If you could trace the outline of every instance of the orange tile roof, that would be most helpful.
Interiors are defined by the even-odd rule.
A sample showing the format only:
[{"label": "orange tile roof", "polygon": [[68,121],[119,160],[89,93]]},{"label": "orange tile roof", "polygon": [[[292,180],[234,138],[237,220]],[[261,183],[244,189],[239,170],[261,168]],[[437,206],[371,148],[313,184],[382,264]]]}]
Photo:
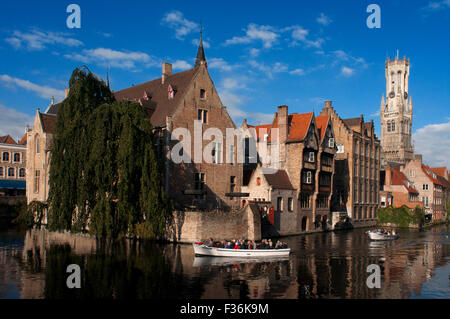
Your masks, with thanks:
[{"label": "orange tile roof", "polygon": [[295,113],[290,115],[288,120],[289,126],[288,138],[287,141],[300,141],[304,140],[307,134],[313,115],[312,111],[311,113],[307,113],[299,114]]},{"label": "orange tile roof", "polygon": [[418,191],[412,187],[409,186],[407,177],[397,168],[395,168],[391,167],[391,184],[393,185],[397,185],[404,186],[410,193],[414,193],[418,194]]},{"label": "orange tile roof", "polygon": [[[254,128],[256,132],[256,137],[257,141],[259,141],[261,140],[263,136],[261,135],[265,134],[269,134],[272,125],[270,124],[266,124],[262,125],[259,125],[255,126],[251,125],[246,125],[250,128]],[[249,130],[253,135],[253,130]]]},{"label": "orange tile roof", "polygon": [[13,138],[9,135],[5,135],[7,136],[0,136],[0,143],[9,144],[17,145],[15,144],[17,144]]},{"label": "orange tile roof", "polygon": [[327,115],[323,115],[319,116],[316,116],[315,118],[317,126],[318,130],[319,128],[321,142],[323,141],[330,117]]},{"label": "orange tile roof", "polygon": [[433,173],[430,167],[424,164],[422,164],[422,169],[425,174],[431,179],[433,183],[442,186],[446,186],[443,183],[436,178],[433,177],[432,173]]},{"label": "orange tile roof", "polygon": [[27,143],[27,134],[26,132],[19,142],[20,145],[26,145]]},{"label": "orange tile roof", "polygon": [[430,170],[436,174],[441,176],[444,177],[445,177],[447,170],[447,168],[445,167],[439,167],[435,168],[430,168]]}]

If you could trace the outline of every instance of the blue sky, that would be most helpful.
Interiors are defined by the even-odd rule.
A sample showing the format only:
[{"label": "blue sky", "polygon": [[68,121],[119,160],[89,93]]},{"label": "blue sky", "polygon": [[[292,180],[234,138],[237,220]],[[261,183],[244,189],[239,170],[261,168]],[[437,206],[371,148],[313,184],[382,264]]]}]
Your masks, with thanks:
[{"label": "blue sky", "polygon": [[[172,1],[90,1],[72,0],[68,1],[2,1],[0,13],[0,110],[0,135],[11,134],[16,138],[23,134],[26,123],[30,123],[38,107],[45,111],[52,96],[61,99],[73,69],[85,64],[95,73],[105,78],[109,64],[112,89],[117,90],[160,77],[162,60],[173,63],[176,72],[191,68],[194,62],[199,34],[199,21],[203,20],[205,49],[209,70],[223,101],[238,126],[244,118],[255,124],[268,122],[278,105],[288,104],[290,112],[320,112],[325,100],[332,100],[335,108],[342,117],[357,117],[362,113],[366,120],[374,119],[378,136],[380,131],[379,114],[381,95],[385,93],[384,63],[387,56],[394,57],[397,51],[411,59],[409,93],[413,100],[414,108],[413,130],[416,149],[430,165],[450,165],[449,57],[450,0],[416,1]],[[367,5],[377,3],[381,9],[381,29],[369,29],[366,25]],[[81,29],[68,29],[66,8],[72,2],[81,7]]]}]

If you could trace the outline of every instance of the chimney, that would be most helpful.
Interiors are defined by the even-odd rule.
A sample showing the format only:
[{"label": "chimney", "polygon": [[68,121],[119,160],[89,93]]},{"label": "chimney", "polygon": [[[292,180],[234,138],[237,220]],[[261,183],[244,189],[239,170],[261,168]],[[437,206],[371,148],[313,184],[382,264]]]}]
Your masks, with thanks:
[{"label": "chimney", "polygon": [[163,62],[162,65],[162,84],[164,84],[167,77],[171,75],[172,75],[172,64],[165,62]]},{"label": "chimney", "polygon": [[67,98],[69,94],[70,90],[70,88],[66,88],[65,91],[65,98]]},{"label": "chimney", "polygon": [[279,138],[280,144],[285,143],[287,139],[288,135],[288,106],[284,105],[278,107],[278,118]]},{"label": "chimney", "polygon": [[384,181],[385,186],[390,186],[391,184],[392,175],[391,171],[392,169],[390,165],[386,165],[385,170],[385,183]]},{"label": "chimney", "polygon": [[332,101],[325,101],[325,107],[327,108],[331,108],[332,106]]},{"label": "chimney", "polygon": [[420,161],[418,162],[422,163],[422,155],[420,154],[415,154],[414,156],[414,160],[416,161]]}]

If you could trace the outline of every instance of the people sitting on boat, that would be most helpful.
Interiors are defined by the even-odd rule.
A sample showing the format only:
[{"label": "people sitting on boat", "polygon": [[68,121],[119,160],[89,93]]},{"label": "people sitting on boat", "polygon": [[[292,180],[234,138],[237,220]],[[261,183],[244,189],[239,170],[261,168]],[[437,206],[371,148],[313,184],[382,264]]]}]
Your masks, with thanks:
[{"label": "people sitting on boat", "polygon": [[214,245],[214,243],[213,238],[209,238],[204,244],[209,247],[213,247]]}]

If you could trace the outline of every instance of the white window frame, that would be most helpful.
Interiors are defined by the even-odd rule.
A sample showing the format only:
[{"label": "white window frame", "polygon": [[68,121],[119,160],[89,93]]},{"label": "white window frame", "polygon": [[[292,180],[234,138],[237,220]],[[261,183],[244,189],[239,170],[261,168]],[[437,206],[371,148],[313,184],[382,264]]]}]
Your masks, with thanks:
[{"label": "white window frame", "polygon": [[309,153],[308,151],[308,162],[313,163],[314,163],[314,152],[310,151]]},{"label": "white window frame", "polygon": [[307,171],[306,174],[306,184],[312,184],[312,173],[311,171]]},{"label": "white window frame", "polygon": [[334,138],[329,138],[328,142],[328,146],[331,148],[334,148],[335,141]]}]

